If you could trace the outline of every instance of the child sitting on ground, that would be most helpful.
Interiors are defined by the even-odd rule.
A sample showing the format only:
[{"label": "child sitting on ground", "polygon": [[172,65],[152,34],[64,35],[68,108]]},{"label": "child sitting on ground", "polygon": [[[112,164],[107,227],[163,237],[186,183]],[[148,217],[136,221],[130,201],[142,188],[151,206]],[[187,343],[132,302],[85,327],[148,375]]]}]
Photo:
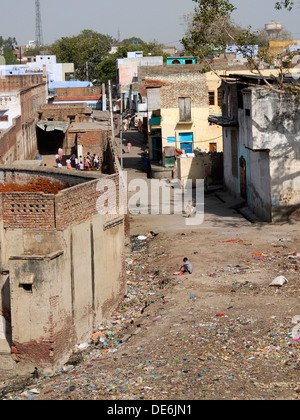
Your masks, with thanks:
[{"label": "child sitting on ground", "polygon": [[183,265],[180,267],[179,272],[174,273],[174,275],[181,275],[185,273],[187,273],[192,274],[193,270],[193,266],[191,262],[185,257],[183,260]]}]

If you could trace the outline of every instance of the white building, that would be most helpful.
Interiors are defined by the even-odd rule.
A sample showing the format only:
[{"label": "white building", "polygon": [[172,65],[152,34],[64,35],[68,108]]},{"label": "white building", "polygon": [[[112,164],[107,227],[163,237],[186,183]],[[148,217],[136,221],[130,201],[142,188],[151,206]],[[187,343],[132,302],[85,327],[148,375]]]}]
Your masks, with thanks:
[{"label": "white building", "polygon": [[[223,126],[224,173],[224,184],[229,192],[245,201],[250,209],[264,221],[271,221],[283,219],[288,219],[291,215],[300,210],[300,106],[295,97],[290,93],[283,94],[266,87],[262,79],[254,76],[240,76],[236,75],[223,81],[222,85],[223,93],[223,116],[210,116],[209,121]],[[286,82],[294,81],[287,78]],[[268,82],[272,84],[272,78]]]},{"label": "white building", "polygon": [[3,75],[9,75],[16,74],[29,73],[36,73],[43,72],[45,68],[45,70],[49,77],[49,82],[60,82],[65,81],[68,74],[74,76],[74,63],[57,63],[55,55],[38,55],[35,62],[24,64],[4,65],[0,65],[0,73]]}]

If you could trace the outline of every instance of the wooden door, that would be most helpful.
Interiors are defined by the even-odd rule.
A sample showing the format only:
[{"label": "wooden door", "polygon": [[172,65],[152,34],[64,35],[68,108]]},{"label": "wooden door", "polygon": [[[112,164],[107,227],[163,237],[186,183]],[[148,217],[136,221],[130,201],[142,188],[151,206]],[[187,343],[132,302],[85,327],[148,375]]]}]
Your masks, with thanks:
[{"label": "wooden door", "polygon": [[217,143],[210,143],[209,146],[209,152],[214,153],[218,152],[217,151]]}]

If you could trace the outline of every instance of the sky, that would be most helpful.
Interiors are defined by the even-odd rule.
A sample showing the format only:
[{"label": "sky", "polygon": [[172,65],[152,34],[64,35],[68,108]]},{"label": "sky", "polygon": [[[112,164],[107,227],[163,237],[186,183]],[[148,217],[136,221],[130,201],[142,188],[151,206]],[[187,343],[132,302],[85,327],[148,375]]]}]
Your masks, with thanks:
[{"label": "sky", "polygon": [[[40,0],[42,21],[42,30],[44,43],[49,44],[64,36],[71,36],[79,34],[83,29],[90,29],[117,39],[119,32],[121,40],[127,38],[138,37],[147,42],[155,40],[166,45],[180,47],[180,39],[184,36],[185,30],[184,15],[188,15],[194,11],[196,3],[191,0],[87,0]],[[274,10],[275,0],[231,0],[237,9],[232,16],[235,22],[246,27],[250,26],[255,30],[263,27],[268,22],[272,20],[278,21],[293,34],[293,39],[300,39],[300,0],[295,0],[298,4],[292,12]],[[19,45],[24,45],[35,38],[35,0],[0,0],[0,34],[3,38],[15,37]]]}]

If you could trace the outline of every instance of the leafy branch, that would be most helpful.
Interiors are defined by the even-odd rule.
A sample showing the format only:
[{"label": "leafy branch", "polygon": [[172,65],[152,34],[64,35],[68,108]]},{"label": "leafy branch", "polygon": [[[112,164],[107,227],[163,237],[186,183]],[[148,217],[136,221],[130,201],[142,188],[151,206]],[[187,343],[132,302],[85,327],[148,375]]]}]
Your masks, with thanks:
[{"label": "leafy branch", "polygon": [[[216,72],[214,68],[214,58],[223,53],[228,45],[235,45],[237,51],[245,60],[250,70],[260,76],[268,88],[279,93],[290,93],[299,94],[300,88],[295,81],[287,84],[285,78],[294,63],[296,52],[285,51],[280,54],[272,55],[269,50],[268,46],[262,47],[257,51],[254,47],[257,41],[257,33],[253,32],[251,27],[242,30],[235,25],[231,18],[231,14],[236,9],[229,0],[192,0],[197,3],[191,26],[186,35],[181,41],[187,52],[199,57],[201,61],[207,65],[210,70]],[[270,65],[277,69],[278,74],[271,77],[273,80],[266,78],[261,70],[261,66],[265,64]],[[277,10],[284,8],[290,11],[295,3],[290,0],[284,0],[274,3]]]}]

